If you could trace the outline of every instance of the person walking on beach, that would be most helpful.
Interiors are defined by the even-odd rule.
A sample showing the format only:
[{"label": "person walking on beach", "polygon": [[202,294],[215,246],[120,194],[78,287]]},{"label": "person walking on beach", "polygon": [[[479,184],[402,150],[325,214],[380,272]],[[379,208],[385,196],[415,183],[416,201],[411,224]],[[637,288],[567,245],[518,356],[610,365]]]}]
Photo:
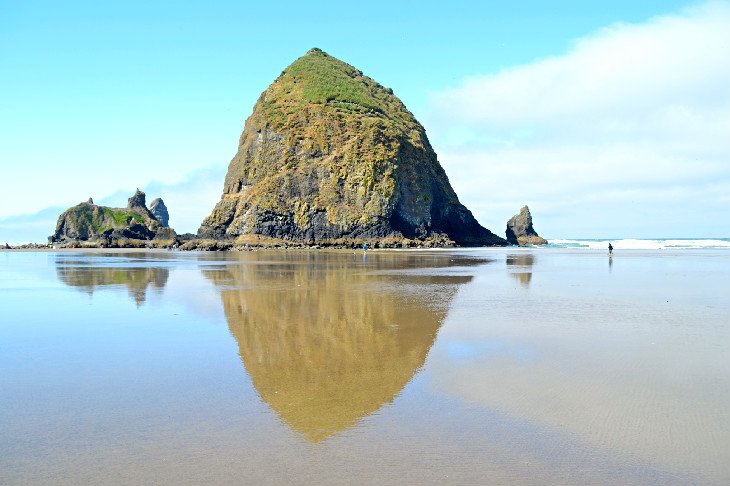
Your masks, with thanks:
[{"label": "person walking on beach", "polygon": [[363,251],[366,252],[367,250],[367,243],[363,243]]},{"label": "person walking on beach", "polygon": [[613,248],[612,244],[609,241],[608,248],[608,252],[609,256],[612,256]]}]

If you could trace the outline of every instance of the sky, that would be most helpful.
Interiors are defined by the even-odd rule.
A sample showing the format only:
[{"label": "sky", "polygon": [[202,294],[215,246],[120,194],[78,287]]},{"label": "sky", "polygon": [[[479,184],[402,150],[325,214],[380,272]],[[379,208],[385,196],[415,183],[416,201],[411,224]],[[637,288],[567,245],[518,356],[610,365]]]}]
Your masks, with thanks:
[{"label": "sky", "polygon": [[243,125],[259,95],[288,64],[315,46],[353,65],[395,92],[422,123],[459,198],[492,232],[503,234],[506,221],[528,203],[538,233],[548,238],[625,238],[730,237],[730,1],[579,1],[329,2],[277,2],[276,10],[264,2],[45,2],[0,0],[0,241],[43,241],[52,233],[59,212],[92,196],[96,203],[122,207],[137,187],[166,201],[171,225],[179,232],[194,232],[220,197],[228,163],[235,153]]}]

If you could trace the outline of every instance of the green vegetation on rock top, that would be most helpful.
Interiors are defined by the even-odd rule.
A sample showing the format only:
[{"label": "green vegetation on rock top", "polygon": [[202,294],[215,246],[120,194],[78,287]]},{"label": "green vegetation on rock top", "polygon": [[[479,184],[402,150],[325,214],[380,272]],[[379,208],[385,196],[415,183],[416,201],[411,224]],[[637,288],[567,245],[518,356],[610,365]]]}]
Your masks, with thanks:
[{"label": "green vegetation on rock top", "polygon": [[144,223],[145,221],[143,217],[135,211],[129,210],[123,210],[115,209],[104,207],[104,213],[112,219],[116,225],[125,225],[130,219],[135,221],[139,223]]},{"label": "green vegetation on rock top", "polygon": [[316,48],[309,51],[290,65],[269,88],[266,93],[266,102],[269,109],[283,109],[287,113],[291,112],[285,108],[294,108],[309,103],[327,106],[338,110],[371,114],[403,122],[416,123],[412,115],[390,90],[364,75],[354,67],[335,58]]}]

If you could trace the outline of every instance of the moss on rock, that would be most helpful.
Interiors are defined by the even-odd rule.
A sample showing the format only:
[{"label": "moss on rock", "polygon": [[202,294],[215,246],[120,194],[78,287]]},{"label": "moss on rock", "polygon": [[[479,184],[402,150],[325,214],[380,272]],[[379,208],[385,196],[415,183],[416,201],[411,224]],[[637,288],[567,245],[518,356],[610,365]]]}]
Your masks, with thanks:
[{"label": "moss on rock", "polygon": [[312,49],[289,66],[260,96],[240,138],[238,152],[230,163],[221,200],[201,226],[198,236],[218,239],[253,234],[279,239],[312,243],[343,238],[399,238],[422,239],[441,234],[461,245],[502,245],[506,242],[479,225],[470,212],[460,203],[427,138],[424,129],[391,90],[382,86],[355,68],[317,49]]},{"label": "moss on rock", "polygon": [[130,200],[140,200],[141,204],[131,204],[126,208],[113,208],[95,205],[91,199],[66,210],[59,216],[54,234],[49,237],[50,243],[59,243],[80,241],[101,240],[112,246],[126,246],[128,241],[137,240],[143,241],[155,238],[158,234],[166,239],[175,239],[174,229],[164,228],[151,212],[144,205],[144,193],[138,191]]}]

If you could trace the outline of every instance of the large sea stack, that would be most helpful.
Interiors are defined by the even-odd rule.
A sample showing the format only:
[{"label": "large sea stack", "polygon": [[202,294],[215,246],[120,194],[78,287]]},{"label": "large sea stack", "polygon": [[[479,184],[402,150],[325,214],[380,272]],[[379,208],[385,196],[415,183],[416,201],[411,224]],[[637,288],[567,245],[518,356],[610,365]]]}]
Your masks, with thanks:
[{"label": "large sea stack", "polygon": [[289,66],[260,96],[239,140],[238,152],[229,165],[221,200],[197,231],[201,238],[226,239],[244,235],[256,235],[283,240],[313,244],[354,239],[383,239],[402,238],[445,242],[452,241],[459,245],[505,245],[506,241],[482,227],[459,201],[426,136],[424,129],[391,90],[382,86],[355,68],[317,49],[312,49]]}]

